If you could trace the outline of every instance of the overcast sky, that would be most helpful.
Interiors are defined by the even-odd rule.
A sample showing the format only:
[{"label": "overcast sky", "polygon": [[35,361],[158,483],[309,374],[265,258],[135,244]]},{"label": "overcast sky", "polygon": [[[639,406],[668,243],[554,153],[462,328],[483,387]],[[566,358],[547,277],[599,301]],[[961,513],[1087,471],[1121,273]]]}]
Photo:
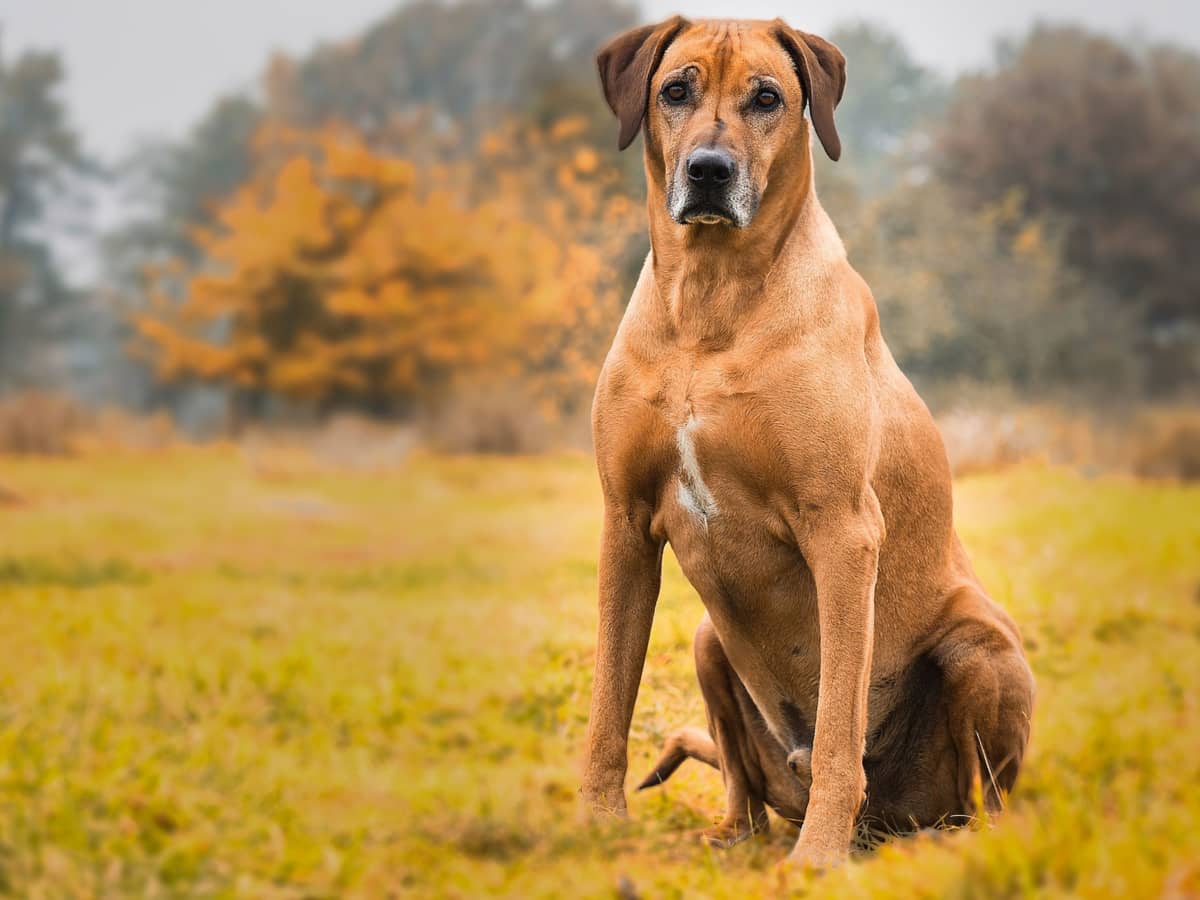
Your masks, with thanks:
[{"label": "overcast sky", "polygon": [[[300,53],[321,41],[348,37],[395,6],[397,0],[0,0],[3,51],[7,54],[29,46],[61,50],[68,68],[67,101],[89,147],[108,158],[128,150],[138,137],[177,136],[203,112],[218,93],[254,84],[272,50]],[[1073,20],[1122,34],[1137,29],[1150,38],[1167,38],[1200,48],[1200,3],[1195,0],[1012,0],[984,3],[951,2],[947,0],[837,0],[821,3],[786,0],[642,0],[649,18],[677,12],[695,16],[782,16],[803,29],[821,33],[838,21],[863,17],[886,23],[899,32],[920,61],[949,73],[988,62],[996,36],[1022,32],[1034,19]]]}]

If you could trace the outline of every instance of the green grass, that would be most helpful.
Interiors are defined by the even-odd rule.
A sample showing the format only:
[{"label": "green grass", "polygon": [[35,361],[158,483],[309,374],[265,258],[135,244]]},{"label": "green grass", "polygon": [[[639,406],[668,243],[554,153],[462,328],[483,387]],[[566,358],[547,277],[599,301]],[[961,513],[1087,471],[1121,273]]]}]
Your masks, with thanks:
[{"label": "green grass", "polygon": [[[696,833],[722,810],[719,774],[692,762],[661,790],[632,796],[630,823],[587,824],[576,794],[591,674],[599,499],[590,461],[580,455],[520,460],[413,458],[394,471],[342,473],[296,464],[271,472],[224,447],[53,460],[0,460],[0,481],[24,502],[0,508],[0,889],[13,896],[547,896],[742,897],[791,891],[832,896],[1186,896],[1200,884],[1200,491],[1031,468],[968,479],[957,486],[959,527],[986,584],[1023,626],[1039,686],[1032,747],[1008,812],[985,828],[898,840],[825,876],[783,875],[775,868],[795,834],[777,822],[770,836],[722,853],[701,846]],[[670,557],[632,734],[631,776],[647,770],[667,730],[704,720],[689,647],[702,608]]]}]

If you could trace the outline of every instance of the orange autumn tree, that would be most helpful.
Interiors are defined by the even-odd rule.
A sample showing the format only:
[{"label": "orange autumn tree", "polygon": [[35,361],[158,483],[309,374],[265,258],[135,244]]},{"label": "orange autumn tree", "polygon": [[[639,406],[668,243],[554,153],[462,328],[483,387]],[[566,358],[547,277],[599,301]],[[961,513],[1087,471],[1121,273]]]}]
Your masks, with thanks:
[{"label": "orange autumn tree", "polygon": [[549,414],[590,401],[596,379],[629,292],[629,270],[637,271],[647,251],[644,203],[632,199],[620,171],[593,149],[587,119],[569,116],[543,129],[527,128],[511,122],[483,135],[474,165],[469,168],[471,197],[500,197],[509,215],[534,223],[560,240],[573,276],[590,289],[562,291],[548,319],[538,322],[535,337],[525,345],[523,371],[545,401],[542,409]]},{"label": "orange autumn tree", "polygon": [[587,223],[630,219],[593,159],[577,149],[563,156],[572,138],[571,128],[556,128],[526,141],[561,159],[554,167],[558,193],[530,183],[545,167],[527,166],[525,178],[501,172],[484,191],[479,162],[423,167],[374,151],[350,130],[330,128],[312,134],[269,128],[256,141],[261,173],[241,188],[219,212],[217,229],[195,235],[204,262],[193,270],[170,264],[150,273],[152,307],[135,321],[142,346],[164,379],[199,379],[227,386],[241,415],[255,414],[269,397],[322,410],[346,407],[401,414],[437,397],[456,381],[524,380],[547,414],[571,408],[586,395],[620,309],[616,275],[603,241],[585,241],[581,227],[569,227],[570,209],[588,211]]}]

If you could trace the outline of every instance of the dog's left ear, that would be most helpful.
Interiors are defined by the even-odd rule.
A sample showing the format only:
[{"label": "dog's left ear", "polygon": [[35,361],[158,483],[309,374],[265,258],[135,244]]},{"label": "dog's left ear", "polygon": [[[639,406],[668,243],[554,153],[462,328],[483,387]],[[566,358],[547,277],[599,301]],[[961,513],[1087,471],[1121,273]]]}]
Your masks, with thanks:
[{"label": "dog's left ear", "polygon": [[773,24],[776,37],[791,56],[805,94],[814,128],[828,156],[835,161],[840,158],[841,146],[834,119],[834,109],[843,96],[846,80],[846,59],[835,45],[818,36],[793,29],[778,18]]},{"label": "dog's left ear", "polygon": [[682,17],[676,16],[659,24],[632,29],[614,38],[599,51],[597,61],[603,91],[608,104],[618,119],[620,126],[618,146],[621,151],[629,146],[638,133],[646,112],[650,81],[671,41],[687,23]]}]

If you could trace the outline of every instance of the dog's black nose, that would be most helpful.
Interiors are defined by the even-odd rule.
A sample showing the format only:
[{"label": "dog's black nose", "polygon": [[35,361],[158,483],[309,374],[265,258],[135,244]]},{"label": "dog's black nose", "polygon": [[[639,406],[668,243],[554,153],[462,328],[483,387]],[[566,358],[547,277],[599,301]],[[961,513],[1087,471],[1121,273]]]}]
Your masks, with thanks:
[{"label": "dog's black nose", "polygon": [[734,170],[734,161],[730,154],[723,150],[712,148],[699,148],[688,155],[686,170],[689,179],[698,184],[724,184],[732,178]]}]

